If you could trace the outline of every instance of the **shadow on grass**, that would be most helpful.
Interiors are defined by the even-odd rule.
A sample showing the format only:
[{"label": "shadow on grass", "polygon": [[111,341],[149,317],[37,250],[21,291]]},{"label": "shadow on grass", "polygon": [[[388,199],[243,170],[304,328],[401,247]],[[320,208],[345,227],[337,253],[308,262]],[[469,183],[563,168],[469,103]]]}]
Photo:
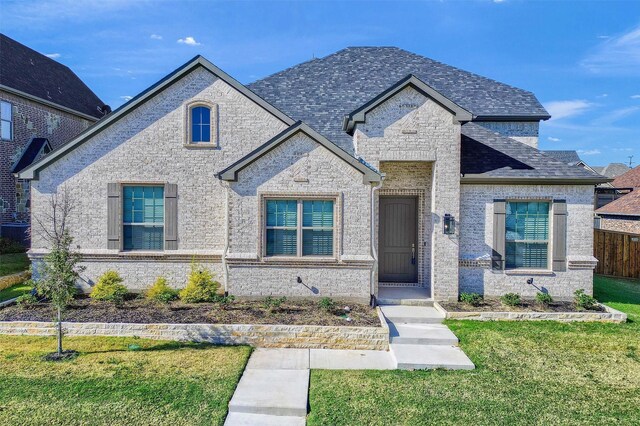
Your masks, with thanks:
[{"label": "shadow on grass", "polygon": [[122,352],[145,352],[168,351],[172,351],[182,349],[192,349],[199,350],[235,346],[245,346],[243,345],[224,345],[206,342],[165,342],[148,346],[136,345],[135,340],[121,348],[117,348],[101,350],[87,351],[81,351],[81,353],[86,355],[91,354],[117,353]]}]

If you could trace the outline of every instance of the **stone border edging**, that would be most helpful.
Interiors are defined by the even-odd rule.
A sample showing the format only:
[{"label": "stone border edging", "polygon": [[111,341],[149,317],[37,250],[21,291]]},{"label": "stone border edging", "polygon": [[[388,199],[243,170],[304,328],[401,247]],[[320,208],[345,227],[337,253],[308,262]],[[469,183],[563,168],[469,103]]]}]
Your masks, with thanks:
[{"label": "stone border edging", "polygon": [[[257,347],[280,348],[344,349],[367,350],[388,350],[389,332],[388,327],[381,316],[380,310],[376,308],[378,316],[381,320],[381,327],[296,325],[240,324],[150,324],[128,323],[89,323],[63,322],[63,330],[66,336],[101,336],[136,337],[161,340],[189,341],[231,345],[246,344]],[[55,334],[55,323],[34,321],[0,321],[0,334],[50,336]]]},{"label": "stone border edging", "polygon": [[478,311],[462,312],[447,311],[436,302],[434,302],[434,307],[445,315],[445,319],[490,321],[495,320],[517,321],[528,320],[547,320],[565,322],[605,322],[622,323],[627,321],[627,314],[612,308],[603,304],[598,304],[605,309],[605,312],[516,312],[507,311],[487,312]]},{"label": "stone border edging", "polygon": [[10,299],[0,302],[0,308],[4,308],[5,307],[13,304],[17,301],[18,297],[16,297],[11,299]]}]

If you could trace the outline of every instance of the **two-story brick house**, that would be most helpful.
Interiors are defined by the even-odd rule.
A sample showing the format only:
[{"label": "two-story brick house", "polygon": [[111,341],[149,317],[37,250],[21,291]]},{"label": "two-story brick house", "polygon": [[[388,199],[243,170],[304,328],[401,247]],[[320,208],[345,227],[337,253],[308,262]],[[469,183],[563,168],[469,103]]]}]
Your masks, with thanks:
[{"label": "two-story brick house", "polygon": [[57,148],[79,134],[104,115],[105,107],[101,100],[67,67],[0,33],[0,235],[23,241],[29,225],[30,198],[28,181],[17,179],[13,175],[53,149]]},{"label": "two-story brick house", "polygon": [[[539,123],[550,117],[532,93],[395,48],[347,48],[324,58],[311,60],[245,86],[200,56],[193,59],[58,150],[21,171],[21,178],[32,179],[33,215],[45,212],[47,198],[65,188],[78,207],[69,220],[86,269],[81,279],[90,286],[105,270],[116,269],[131,289],[144,289],[162,274],[176,287],[183,286],[192,260],[215,270],[226,291],[237,296],[271,295],[347,297],[366,300],[398,287],[439,300],[456,299],[460,292],[479,292],[491,297],[513,291],[529,297],[542,290],[559,299],[570,298],[576,289],[592,290],[593,186],[607,180],[599,175],[548,156],[537,148]],[[46,242],[34,240],[30,256],[37,262],[47,250]]]}]

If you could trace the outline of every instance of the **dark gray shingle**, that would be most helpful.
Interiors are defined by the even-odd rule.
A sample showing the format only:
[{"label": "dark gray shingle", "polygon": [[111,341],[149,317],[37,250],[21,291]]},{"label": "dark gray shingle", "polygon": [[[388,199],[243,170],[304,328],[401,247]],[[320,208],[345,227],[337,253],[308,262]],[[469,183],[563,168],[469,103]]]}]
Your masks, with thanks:
[{"label": "dark gray shingle", "polygon": [[579,157],[577,152],[572,150],[544,150],[543,153],[565,163],[565,164],[574,165],[581,161]]}]

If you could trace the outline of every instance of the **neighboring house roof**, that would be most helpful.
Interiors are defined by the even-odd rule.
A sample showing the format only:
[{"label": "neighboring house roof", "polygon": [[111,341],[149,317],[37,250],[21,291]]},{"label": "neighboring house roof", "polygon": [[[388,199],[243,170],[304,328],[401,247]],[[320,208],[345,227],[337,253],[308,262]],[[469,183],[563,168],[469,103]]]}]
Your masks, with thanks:
[{"label": "neighboring house roof", "polygon": [[478,182],[505,181],[513,183],[542,180],[551,182],[595,184],[605,182],[609,180],[581,167],[569,165],[550,156],[541,151],[530,146],[487,129],[475,123],[466,123],[461,126],[462,138],[461,170],[462,182]]},{"label": "neighboring house roof", "polygon": [[0,89],[19,92],[43,100],[95,118],[100,118],[104,115],[102,111],[104,104],[83,82],[73,71],[66,66],[0,33]]},{"label": "neighboring house roof", "polygon": [[606,166],[593,166],[592,168],[598,173],[604,176],[611,178],[615,178],[625,173],[630,170],[630,167],[622,163],[611,163]]},{"label": "neighboring house roof", "polygon": [[38,138],[34,137],[28,143],[19,159],[12,168],[11,173],[17,173],[27,167],[40,157],[43,154],[49,153],[52,149],[51,145],[48,139],[44,138]]},{"label": "neighboring house roof", "polygon": [[516,88],[433,60],[395,47],[350,47],[320,59],[313,59],[252,83],[247,87],[295,119],[305,122],[329,139],[349,151],[353,150],[351,139],[343,130],[343,117],[359,108],[394,85],[410,73],[462,108],[472,113],[477,119],[494,120],[512,119],[537,121],[549,118],[549,114],[531,92]]},{"label": "neighboring house roof", "polygon": [[[75,138],[66,143],[45,157],[20,172],[19,177],[27,179],[38,179],[38,171],[65,155],[101,131],[115,123],[139,106],[198,67],[202,67],[218,77],[263,108],[288,125],[292,125],[295,121],[261,98],[203,57],[198,55],[147,89],[136,96],[104,118],[87,129]],[[246,117],[249,121],[252,117]]]},{"label": "neighboring house roof", "polygon": [[379,182],[382,178],[377,171],[367,164],[357,159],[330,141],[302,122],[300,120],[248,154],[217,174],[220,179],[230,181],[237,181],[237,173],[252,163],[298,133],[302,132],[311,138],[362,173],[364,182]]},{"label": "neighboring house roof", "polygon": [[577,152],[572,150],[544,150],[543,153],[556,159],[566,164],[575,165],[581,162]]},{"label": "neighboring house roof", "polygon": [[637,189],[609,203],[597,210],[596,211],[597,214],[601,214],[608,215],[606,214],[619,215],[640,216],[640,189]]},{"label": "neighboring house roof", "polygon": [[617,177],[613,180],[612,185],[617,188],[636,188],[640,189],[640,166],[638,166],[629,170],[625,173]]}]

